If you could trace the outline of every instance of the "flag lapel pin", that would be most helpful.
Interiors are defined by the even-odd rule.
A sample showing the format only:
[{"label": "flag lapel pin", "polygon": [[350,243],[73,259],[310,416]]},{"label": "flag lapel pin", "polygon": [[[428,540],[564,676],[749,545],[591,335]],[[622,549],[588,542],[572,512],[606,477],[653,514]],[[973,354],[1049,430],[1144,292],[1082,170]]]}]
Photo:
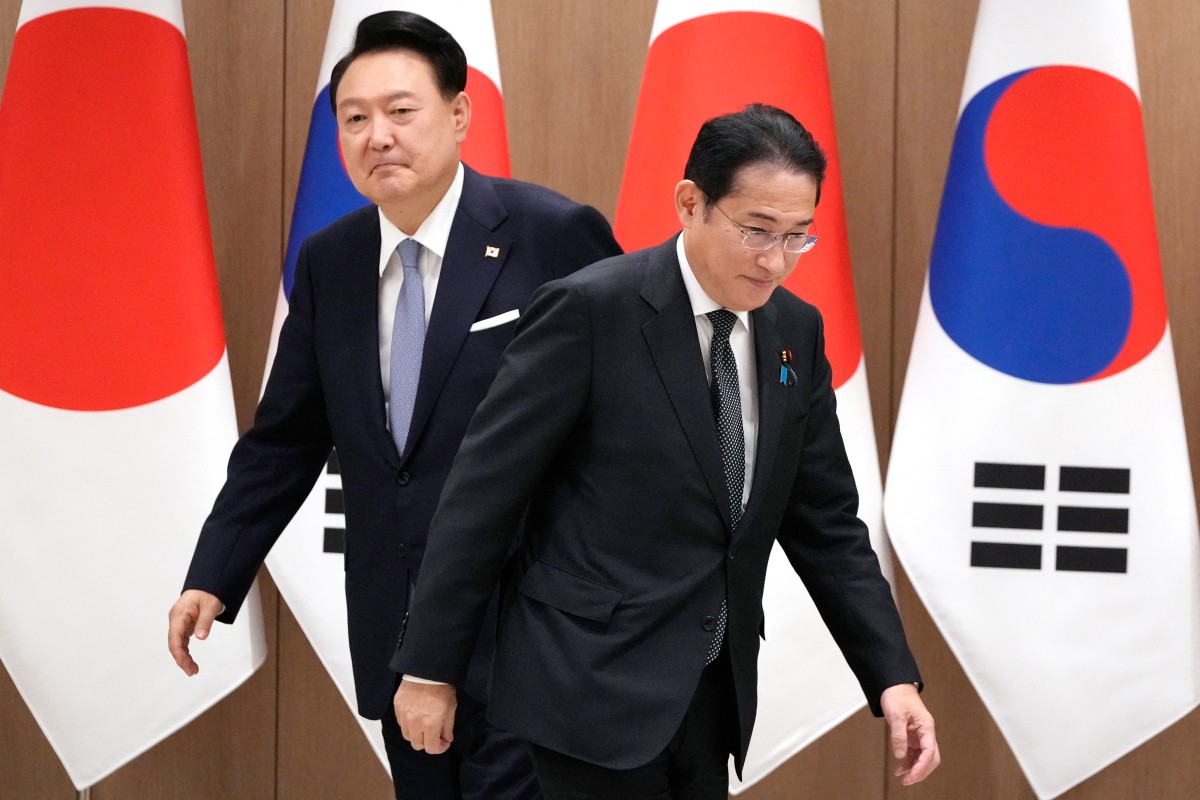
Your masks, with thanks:
[{"label": "flag lapel pin", "polygon": [[490,258],[498,258],[500,254],[500,248],[496,246],[488,245],[485,248],[485,257]]}]

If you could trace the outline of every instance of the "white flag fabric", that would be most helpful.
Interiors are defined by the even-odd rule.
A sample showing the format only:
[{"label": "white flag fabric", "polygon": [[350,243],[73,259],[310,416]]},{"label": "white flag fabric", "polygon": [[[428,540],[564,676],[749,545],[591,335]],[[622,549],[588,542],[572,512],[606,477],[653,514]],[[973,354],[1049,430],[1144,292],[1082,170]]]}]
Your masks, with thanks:
[{"label": "white flag fabric", "polygon": [[1057,796],[1163,730],[1197,705],[1200,564],[1196,511],[1156,240],[1129,10],[1126,0],[983,0],[979,10],[953,150],[895,436],[885,499],[886,518],[895,550],[923,601],[999,726],[1040,799]]},{"label": "white flag fabric", "polygon": [[[626,251],[657,244],[679,229],[671,200],[698,129],[706,119],[743,108],[748,102],[766,102],[791,112],[811,131],[829,158],[829,166],[813,230],[821,241],[803,260],[784,286],[820,308],[826,324],[826,348],[833,370],[839,420],[861,497],[860,516],[868,525],[886,576],[891,577],[891,555],[881,525],[881,481],[857,316],[820,7],[818,0],[660,0],[657,7],[614,229]],[[764,598],[766,638],[760,656],[759,711],[741,782],[731,773],[731,792],[740,793],[866,704],[862,691],[783,552],[777,547],[769,564]],[[737,52],[737,59],[713,58],[720,52]]]},{"label": "white flag fabric", "polygon": [[[341,162],[336,125],[329,101],[329,79],[332,68],[351,49],[359,20],[378,12],[398,9],[421,14],[446,29],[461,44],[468,59],[467,93],[472,99],[472,126],[463,147],[463,161],[482,172],[507,178],[510,168],[491,5],[488,0],[473,0],[452,4],[431,0],[407,0],[401,4],[384,0],[337,0],[334,4],[321,66],[288,242],[288,248],[267,363],[273,363],[279,332],[283,322],[300,246],[307,236],[369,202],[353,188]],[[265,561],[282,595],[350,709],[357,709],[348,641],[343,562],[345,520],[340,506],[341,481],[335,453],[314,488]],[[385,769],[389,769],[379,723],[358,717],[354,715]]]},{"label": "white flag fabric", "polygon": [[21,10],[0,111],[0,448],[0,658],[77,788],[93,785],[197,716],[245,680],[266,657],[257,591],[233,631],[205,644],[204,671],[189,680],[165,650],[166,610],[178,595],[195,536],[224,477],[224,462],[236,431],[180,5],[172,2],[81,2],[26,0]]}]

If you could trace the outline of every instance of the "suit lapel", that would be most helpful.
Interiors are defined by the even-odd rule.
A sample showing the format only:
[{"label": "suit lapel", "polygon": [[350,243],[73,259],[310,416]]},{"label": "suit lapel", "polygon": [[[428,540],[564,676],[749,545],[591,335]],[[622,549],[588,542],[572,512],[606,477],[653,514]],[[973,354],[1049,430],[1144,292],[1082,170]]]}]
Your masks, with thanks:
[{"label": "suit lapel", "polygon": [[360,418],[368,421],[373,440],[380,442],[385,456],[393,466],[398,466],[395,450],[388,428],[379,359],[379,269],[380,232],[377,207],[370,206],[361,211],[361,224],[352,229],[342,242],[345,259],[344,274],[338,284],[345,288],[345,297],[338,310],[343,322],[346,341],[345,355],[352,362],[352,374],[356,376],[355,386],[362,388],[354,392],[360,403]]},{"label": "suit lapel", "polygon": [[727,529],[732,527],[727,488],[708,386],[700,352],[693,311],[681,276],[674,238],[653,251],[641,295],[658,313],[643,325],[643,333],[671,402]]},{"label": "suit lapel", "polygon": [[494,232],[507,216],[507,212],[487,180],[467,167],[465,172],[462,196],[451,228],[423,350],[421,371],[407,449],[411,452],[430,416],[463,343],[509,254],[511,239]]},{"label": "suit lapel", "polygon": [[[776,323],[776,308],[769,300],[766,305],[752,312],[759,412],[756,455],[751,492],[743,520],[752,520],[762,502],[775,459],[784,416],[788,387],[779,381],[780,367],[780,351],[785,348]],[[749,523],[743,523],[735,532],[735,536],[747,529]]]}]

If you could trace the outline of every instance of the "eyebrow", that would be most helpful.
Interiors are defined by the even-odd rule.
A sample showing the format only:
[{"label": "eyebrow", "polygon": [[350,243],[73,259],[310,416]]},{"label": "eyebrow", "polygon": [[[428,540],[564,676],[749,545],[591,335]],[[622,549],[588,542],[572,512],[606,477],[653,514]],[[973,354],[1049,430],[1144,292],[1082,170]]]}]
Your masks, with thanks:
[{"label": "eyebrow", "polygon": [[[381,99],[385,102],[414,98],[416,96],[414,92],[407,90],[401,90],[384,96]],[[354,97],[346,97],[339,101],[337,105],[339,109],[347,105],[356,105],[366,103],[370,99]]]},{"label": "eyebrow", "polygon": [[[767,222],[776,223],[780,220],[775,216],[766,212],[750,211],[747,216]],[[807,226],[813,224],[814,218],[810,218],[797,222],[796,226]]]}]

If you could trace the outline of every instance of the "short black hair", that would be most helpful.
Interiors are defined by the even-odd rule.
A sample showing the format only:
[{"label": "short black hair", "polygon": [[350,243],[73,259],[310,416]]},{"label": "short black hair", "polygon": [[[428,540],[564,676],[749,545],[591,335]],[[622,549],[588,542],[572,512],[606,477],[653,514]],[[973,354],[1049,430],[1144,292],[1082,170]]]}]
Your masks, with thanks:
[{"label": "short black hair", "polygon": [[740,170],[753,165],[772,166],[810,177],[816,182],[818,203],[827,165],[826,157],[809,131],[790,113],[771,105],[757,103],[746,106],[742,111],[730,113],[710,119],[703,124],[692,147],[685,169],[684,178],[695,183],[710,203],[715,203],[737,189],[736,182]]},{"label": "short black hair", "polygon": [[458,42],[443,28],[421,15],[404,11],[384,11],[364,17],[358,25],[353,46],[350,52],[335,64],[331,72],[330,85],[330,103],[335,113],[338,86],[350,64],[358,58],[367,54],[400,50],[411,51],[425,58],[433,70],[439,91],[448,101],[466,88],[467,64],[465,54]]}]

